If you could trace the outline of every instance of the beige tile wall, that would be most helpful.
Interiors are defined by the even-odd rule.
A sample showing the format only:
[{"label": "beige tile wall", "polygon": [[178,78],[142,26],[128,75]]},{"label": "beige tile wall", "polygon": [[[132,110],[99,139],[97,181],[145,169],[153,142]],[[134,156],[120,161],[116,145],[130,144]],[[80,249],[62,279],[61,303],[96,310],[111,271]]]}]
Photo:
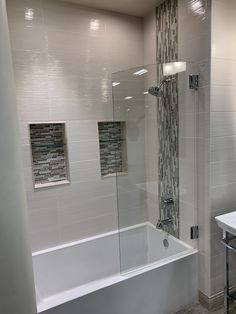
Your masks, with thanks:
[{"label": "beige tile wall", "polygon": [[[235,1],[224,1],[216,0],[203,2],[202,10],[194,10],[189,0],[179,0],[179,10],[180,20],[179,29],[180,57],[196,63],[200,76],[200,87],[197,102],[197,144],[196,148],[197,158],[197,172],[190,177],[184,162],[182,169],[180,160],[180,178],[184,176],[190,179],[186,179],[189,196],[193,192],[192,177],[197,175],[197,197],[198,219],[200,236],[198,241],[199,253],[199,289],[209,297],[223,290],[224,284],[224,261],[223,248],[220,243],[222,233],[215,223],[214,216],[235,210],[235,126],[235,91],[234,75],[236,67],[235,49],[236,29],[235,15],[236,11]],[[187,102],[180,102],[180,144],[182,139],[183,143],[189,147],[193,144],[187,137],[191,137],[193,133],[194,120],[188,100]],[[231,256],[231,285],[236,283],[235,257]],[[187,207],[181,206],[183,216],[186,217],[190,205],[186,201]]]},{"label": "beige tile wall", "polygon": [[[213,0],[212,7],[211,58],[212,65],[211,70],[211,108],[210,117],[211,121],[210,130],[211,145],[210,158],[210,184],[211,206],[211,227],[210,231],[211,241],[211,294],[215,294],[223,290],[224,284],[224,264],[224,252],[220,241],[222,234],[221,230],[217,227],[214,221],[214,216],[236,210],[236,199],[235,195],[236,187],[235,181],[236,141],[236,122],[235,118],[236,110],[235,81],[236,59],[235,53],[236,31],[236,22],[235,18],[236,10],[236,4],[234,0],[225,1]],[[236,284],[235,253],[231,258],[231,283]]]},{"label": "beige tile wall", "polygon": [[[204,237],[205,230],[204,225],[205,219],[210,220],[205,216],[209,215],[209,208],[205,207],[205,204],[199,204],[198,199],[202,200],[206,189],[201,189],[205,181],[204,172],[202,169],[205,165],[205,159],[200,156],[202,151],[200,147],[204,145],[205,139],[205,135],[203,131],[208,122],[207,119],[210,105],[208,97],[210,87],[209,76],[210,54],[210,1],[203,1],[200,13],[192,6],[192,2],[188,0],[179,0],[178,12],[179,26],[178,32],[179,50],[179,60],[189,62],[188,67],[188,74],[199,73],[200,81],[200,88],[198,92],[190,91],[188,87],[188,82],[187,77],[185,83],[180,82],[179,91],[179,128],[180,172],[180,233],[181,239],[197,247],[198,242],[189,240],[189,229],[191,225],[199,224],[200,233],[199,246],[201,243],[201,237]],[[203,253],[205,249],[199,250]],[[196,184],[199,183],[199,188]]]},{"label": "beige tile wall", "polygon": [[[210,235],[210,211],[209,188],[209,129],[210,119],[209,115],[210,107],[210,33],[211,11],[210,1],[201,1],[196,9],[193,2],[188,0],[179,0],[179,32],[178,36],[179,44],[179,59],[190,62],[189,69],[189,74],[198,73],[200,80],[200,87],[197,93],[190,91],[186,81],[185,88],[180,88],[179,103],[179,114],[180,136],[179,148],[180,150],[180,191],[182,191],[180,198],[180,235],[183,240],[199,248],[199,289],[206,294],[210,295]],[[189,239],[189,227],[193,224],[199,224],[199,240],[194,242]]]},{"label": "beige tile wall", "polygon": [[[99,149],[97,127],[97,121],[104,120],[112,120],[111,73],[117,71],[143,64],[143,22],[141,18],[91,9],[55,0],[7,0],[18,107],[21,130],[22,147],[31,231],[32,249],[35,251],[100,233],[106,232],[117,228],[116,191],[114,178],[101,180],[100,174]],[[68,144],[71,184],[63,187],[37,191],[33,190],[28,127],[28,122],[65,121]],[[125,195],[129,198],[130,209],[127,213],[127,222],[141,222],[146,219],[146,208],[140,205],[139,200],[143,199],[143,191],[133,188],[132,193]],[[129,166],[133,169],[138,166],[130,151]],[[145,171],[138,180],[144,181]],[[33,20],[26,20],[32,16],[33,11]]]},{"label": "beige tile wall", "polygon": [[[146,181],[150,188],[147,194],[147,200],[148,218],[151,223],[155,225],[159,218],[159,211],[158,188],[158,135],[157,112],[157,99],[152,96],[147,96],[145,102],[145,154],[146,176]],[[156,13],[154,9],[153,11],[144,18],[144,64],[156,64],[156,43],[157,39],[156,32]],[[149,75],[149,77],[146,82],[146,88],[157,85],[157,69],[154,67],[152,67],[152,72],[156,72]]]}]

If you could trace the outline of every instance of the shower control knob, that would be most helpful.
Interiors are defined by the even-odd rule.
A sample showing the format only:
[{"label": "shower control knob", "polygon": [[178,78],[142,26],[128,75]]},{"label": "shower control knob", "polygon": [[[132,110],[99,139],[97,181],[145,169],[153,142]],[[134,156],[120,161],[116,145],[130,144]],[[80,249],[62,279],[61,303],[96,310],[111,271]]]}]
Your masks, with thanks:
[{"label": "shower control knob", "polygon": [[164,199],[163,202],[165,205],[170,205],[174,203],[174,202],[173,198],[166,198],[168,199]]}]

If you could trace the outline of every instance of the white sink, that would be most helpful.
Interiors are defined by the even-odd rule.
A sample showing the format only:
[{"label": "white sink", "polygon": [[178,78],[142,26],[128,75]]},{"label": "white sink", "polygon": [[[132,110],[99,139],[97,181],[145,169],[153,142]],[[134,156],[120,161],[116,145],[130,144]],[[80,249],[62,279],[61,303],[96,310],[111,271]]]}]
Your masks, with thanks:
[{"label": "white sink", "polygon": [[236,236],[236,211],[226,214],[215,217],[216,220],[219,227],[225,232],[229,232],[231,234]]}]

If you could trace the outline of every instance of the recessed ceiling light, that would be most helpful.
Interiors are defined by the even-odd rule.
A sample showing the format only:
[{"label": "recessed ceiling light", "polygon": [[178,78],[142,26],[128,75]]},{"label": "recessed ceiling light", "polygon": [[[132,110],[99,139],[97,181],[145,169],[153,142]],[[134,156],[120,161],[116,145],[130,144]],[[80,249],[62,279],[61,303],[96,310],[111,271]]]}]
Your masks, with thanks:
[{"label": "recessed ceiling light", "polygon": [[148,72],[148,70],[146,69],[142,69],[138,71],[133,73],[133,75],[137,75],[140,76]]},{"label": "recessed ceiling light", "polygon": [[142,94],[147,95],[148,93],[148,91],[146,91]]},{"label": "recessed ceiling light", "polygon": [[129,96],[125,97],[125,100],[128,100],[134,98],[132,96]]},{"label": "recessed ceiling light", "polygon": [[114,87],[121,84],[120,82],[112,82],[112,86]]}]

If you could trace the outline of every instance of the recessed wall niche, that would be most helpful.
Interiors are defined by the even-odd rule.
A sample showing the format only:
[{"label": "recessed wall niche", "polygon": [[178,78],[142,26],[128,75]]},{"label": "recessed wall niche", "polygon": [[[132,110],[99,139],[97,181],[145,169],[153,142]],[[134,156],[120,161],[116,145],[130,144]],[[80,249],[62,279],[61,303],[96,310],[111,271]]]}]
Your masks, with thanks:
[{"label": "recessed wall niche", "polygon": [[126,134],[126,126],[125,122],[115,121],[117,122],[98,122],[99,143],[100,149],[100,156],[101,176],[104,178],[116,175],[121,175],[127,173],[127,157]]},{"label": "recessed wall niche", "polygon": [[34,183],[34,187],[37,188],[47,187],[56,185],[69,183],[69,178],[67,150],[66,140],[65,133],[65,123],[38,123],[29,125],[32,157],[32,166]]}]

